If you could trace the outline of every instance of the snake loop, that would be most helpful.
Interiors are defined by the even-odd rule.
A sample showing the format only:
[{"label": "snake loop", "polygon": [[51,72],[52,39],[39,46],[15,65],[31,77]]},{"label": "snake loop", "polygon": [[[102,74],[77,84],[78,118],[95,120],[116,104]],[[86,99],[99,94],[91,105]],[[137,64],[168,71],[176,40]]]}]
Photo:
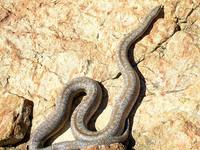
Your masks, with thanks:
[{"label": "snake loop", "polygon": [[[127,53],[129,48],[131,44],[135,41],[145,32],[149,25],[152,21],[159,13],[163,5],[159,5],[153,9],[146,15],[137,28],[132,31],[126,35],[122,39],[119,43],[116,52],[116,58],[118,66],[124,78],[125,82],[125,86],[112,111],[110,119],[108,123],[105,128],[99,131],[91,131],[87,128],[87,124],[90,119],[99,106],[102,96],[101,88],[97,82],[92,79],[84,77],[80,78],[73,79],[64,85],[59,94],[57,99],[56,106],[54,110],[50,116],[34,131],[31,137],[29,145],[31,150],[71,149],[78,149],[83,148],[94,145],[107,145],[113,143],[126,141],[129,132],[129,122],[127,129],[123,132],[126,120],[139,94],[140,88],[140,81],[138,75],[132,67],[129,62]],[[43,149],[44,142],[48,139],[61,129],[64,123],[69,120],[70,108],[74,97],[81,92],[85,92],[87,94],[82,101],[77,107],[74,111],[71,118],[71,125],[72,131],[76,139],[75,141],[69,141],[65,142],[57,143]]]}]

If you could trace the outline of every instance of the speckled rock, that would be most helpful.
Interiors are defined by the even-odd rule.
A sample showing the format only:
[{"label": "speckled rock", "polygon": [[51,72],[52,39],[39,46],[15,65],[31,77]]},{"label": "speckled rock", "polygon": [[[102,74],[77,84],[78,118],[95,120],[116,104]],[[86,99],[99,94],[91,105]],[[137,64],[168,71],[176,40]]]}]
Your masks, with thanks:
[{"label": "speckled rock", "polygon": [[108,146],[108,145],[93,146],[83,149],[81,150],[126,150],[126,147],[123,145],[119,143],[115,143]]},{"label": "speckled rock", "polygon": [[6,97],[2,97],[2,101],[0,107],[0,146],[7,146],[15,144],[22,140],[25,136],[27,131],[31,124],[30,119],[30,113],[31,115],[33,105],[32,102],[21,97],[19,97],[15,95],[7,95]]},{"label": "speckled rock", "polygon": [[[200,19],[200,5],[198,0],[185,0],[179,1],[175,0],[169,1],[154,0],[139,1],[135,0],[129,1],[110,1],[96,0],[78,1],[48,0],[44,1],[40,0],[17,0],[13,1],[3,0],[0,3],[0,99],[1,104],[5,103],[2,98],[8,93],[29,99],[34,103],[31,133],[35,130],[37,126],[49,116],[53,110],[55,106],[57,96],[63,84],[73,78],[85,76],[90,77],[100,82],[108,90],[103,93],[108,93],[108,97],[105,95],[105,101],[102,111],[95,124],[97,130],[104,128],[109,119],[109,115],[111,112],[115,102],[123,88],[124,84],[123,78],[120,74],[115,59],[115,51],[118,43],[124,35],[136,27],[150,9],[160,4],[164,6],[163,10],[145,34],[136,43],[134,47],[134,59],[137,64],[136,68],[140,74],[142,86],[139,100],[130,115],[133,124],[131,133],[134,140],[130,137],[129,141],[135,149],[151,150],[164,149],[190,149],[195,150],[200,147],[200,106],[200,96],[199,92],[200,88],[200,35],[199,31]],[[70,129],[57,138],[54,143],[74,139]],[[20,101],[19,98],[16,103]]]}]

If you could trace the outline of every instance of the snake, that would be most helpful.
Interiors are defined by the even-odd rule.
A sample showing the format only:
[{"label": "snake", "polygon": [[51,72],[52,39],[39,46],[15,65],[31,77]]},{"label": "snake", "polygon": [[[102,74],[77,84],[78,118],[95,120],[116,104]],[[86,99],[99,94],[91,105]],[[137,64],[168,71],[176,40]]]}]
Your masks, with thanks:
[{"label": "snake", "polygon": [[[86,77],[75,78],[67,82],[61,89],[58,95],[55,108],[49,117],[36,128],[32,134],[29,143],[29,150],[59,150],[80,149],[96,145],[109,145],[113,143],[119,143],[123,142],[128,138],[130,125],[129,121],[128,116],[136,101],[139,95],[140,89],[140,80],[138,75],[130,63],[128,57],[128,51],[133,42],[135,42],[148,28],[151,23],[157,16],[160,12],[162,5],[160,5],[150,10],[148,14],[147,14],[136,28],[124,36],[119,43],[116,50],[116,60],[120,71],[124,79],[125,83],[122,93],[116,101],[111,114],[110,119],[106,126],[101,130],[97,131],[93,131],[88,129],[88,123],[91,118],[94,114],[98,108],[101,102],[102,96],[102,91],[100,86],[98,82],[90,78]],[[60,131],[66,122],[70,122],[68,121],[71,120],[71,126],[72,132],[76,140],[72,141],[67,141],[53,144],[49,146],[45,146],[45,142],[50,138]],[[84,92],[86,94],[78,106],[76,107],[71,116],[70,116],[72,104],[73,100],[79,95]]]}]

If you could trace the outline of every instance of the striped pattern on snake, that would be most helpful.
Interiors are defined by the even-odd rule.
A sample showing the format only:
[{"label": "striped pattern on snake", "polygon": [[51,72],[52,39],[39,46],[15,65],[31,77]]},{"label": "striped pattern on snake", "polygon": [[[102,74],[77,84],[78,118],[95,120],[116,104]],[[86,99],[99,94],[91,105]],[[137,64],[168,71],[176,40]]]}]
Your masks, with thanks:
[{"label": "striped pattern on snake", "polygon": [[[137,28],[133,30],[122,38],[122,40],[120,41],[116,50],[116,57],[118,66],[124,78],[125,82],[125,86],[112,111],[110,119],[108,123],[105,128],[99,131],[91,131],[87,128],[87,124],[90,119],[99,106],[102,96],[102,92],[100,87],[98,83],[92,79],[84,77],[80,78],[73,79],[64,85],[59,94],[57,100],[55,109],[52,113],[33,133],[30,140],[29,145],[30,150],[39,150],[62,149],[79,149],[94,145],[108,145],[112,143],[123,142],[127,139],[129,132],[129,120],[128,125],[124,132],[125,123],[130,112],[139,94],[140,88],[140,82],[139,78],[137,74],[130,64],[128,58],[128,50],[131,44],[139,38],[147,29],[152,21],[159,13],[163,5],[159,5],[153,9],[146,15]],[[83,92],[87,93],[82,101],[77,107],[74,111],[71,118],[71,125],[72,131],[76,139],[75,141],[68,141],[54,144],[45,148],[44,147],[44,143],[57,132],[62,128],[65,122],[69,120],[71,108],[72,101],[76,95]]]}]

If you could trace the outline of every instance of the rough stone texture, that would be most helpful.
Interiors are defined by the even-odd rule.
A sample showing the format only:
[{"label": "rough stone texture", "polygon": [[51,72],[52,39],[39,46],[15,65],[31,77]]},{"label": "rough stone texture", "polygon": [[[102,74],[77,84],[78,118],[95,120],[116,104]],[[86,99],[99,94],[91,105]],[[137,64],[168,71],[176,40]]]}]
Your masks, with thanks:
[{"label": "rough stone texture", "polygon": [[25,99],[17,96],[15,95],[6,95],[6,97],[2,97],[2,101],[0,107],[0,146],[6,146],[10,145],[15,144],[20,141],[25,137],[27,131],[31,124],[30,119],[30,115],[32,111],[33,106],[31,101]]},{"label": "rough stone texture", "polygon": [[[200,26],[200,11],[199,0],[184,0],[180,1],[176,0],[169,1],[157,0],[140,1],[134,0],[120,1],[86,0],[88,1],[38,0],[17,0],[13,1],[7,0],[0,0],[0,86],[1,104],[6,103],[3,97],[8,94],[21,96],[34,102],[32,126],[31,131],[32,133],[39,124],[49,116],[54,108],[58,93],[63,84],[75,77],[87,76],[100,81],[108,91],[108,104],[106,108],[98,118],[95,124],[97,129],[101,129],[106,125],[113,106],[122,89],[124,84],[123,77],[119,75],[119,70],[115,61],[115,50],[123,35],[135,28],[150,9],[160,4],[164,4],[164,11],[158,18],[145,35],[138,41],[134,47],[134,59],[141,74],[140,77],[143,84],[141,92],[140,99],[137,104],[131,115],[134,116],[132,131],[132,135],[135,141],[134,149],[192,149],[197,150],[200,146],[200,96],[199,92],[200,88]],[[57,142],[73,139],[70,129],[67,132],[57,138]],[[1,118],[0,124],[6,124]],[[134,143],[130,137],[130,143]],[[19,98],[16,103],[21,100]]]},{"label": "rough stone texture", "polygon": [[108,146],[108,145],[94,146],[92,146],[81,150],[126,150],[126,147],[123,145],[119,143],[116,143],[112,144]]},{"label": "rough stone texture", "polygon": [[[13,147],[7,147],[3,148],[5,147],[0,147],[0,150],[20,150],[20,149]],[[25,150],[24,148],[23,150]]]}]

